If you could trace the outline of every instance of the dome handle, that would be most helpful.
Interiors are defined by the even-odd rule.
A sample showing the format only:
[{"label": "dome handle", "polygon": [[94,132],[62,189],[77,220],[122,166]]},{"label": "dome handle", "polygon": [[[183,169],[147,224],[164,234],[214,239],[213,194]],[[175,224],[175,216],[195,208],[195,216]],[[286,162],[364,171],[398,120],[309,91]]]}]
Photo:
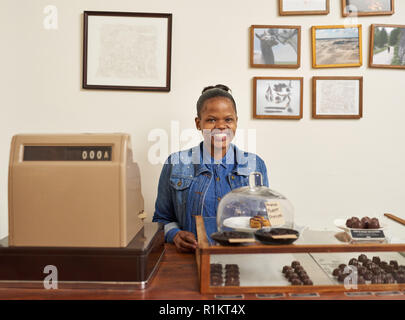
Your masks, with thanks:
[{"label": "dome handle", "polygon": [[262,174],[259,172],[251,172],[249,176],[249,187],[253,189],[254,188],[259,186],[263,186],[262,178]]}]

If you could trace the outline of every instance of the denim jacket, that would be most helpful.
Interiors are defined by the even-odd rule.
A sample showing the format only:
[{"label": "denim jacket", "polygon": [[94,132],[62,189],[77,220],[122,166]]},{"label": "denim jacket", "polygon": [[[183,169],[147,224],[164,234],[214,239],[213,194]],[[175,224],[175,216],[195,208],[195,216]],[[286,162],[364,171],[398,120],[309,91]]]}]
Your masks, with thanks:
[{"label": "denim jacket", "polygon": [[[165,236],[165,242],[173,242],[173,238],[179,230],[183,230],[193,232],[196,236],[195,220],[194,215],[203,215],[203,205],[206,193],[210,182],[213,178],[211,172],[204,163],[202,153],[202,143],[193,148],[171,154],[164,164],[159,180],[158,191],[153,219],[153,222],[160,222],[164,224]],[[235,161],[235,166],[227,178],[232,190],[249,184],[248,178],[250,173],[255,172],[261,172],[263,179],[263,185],[268,186],[267,170],[264,161],[257,155],[239,150],[235,145],[231,144],[229,148],[234,148],[234,156],[230,161]],[[204,217],[207,236],[216,231],[216,217],[212,217],[208,218]]]}]

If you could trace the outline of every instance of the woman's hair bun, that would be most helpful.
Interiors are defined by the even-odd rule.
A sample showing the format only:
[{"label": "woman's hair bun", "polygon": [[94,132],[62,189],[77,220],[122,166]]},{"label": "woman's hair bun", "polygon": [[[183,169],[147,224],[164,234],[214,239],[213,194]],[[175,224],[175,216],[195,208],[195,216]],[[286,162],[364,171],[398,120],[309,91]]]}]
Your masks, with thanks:
[{"label": "woman's hair bun", "polygon": [[202,91],[202,93],[206,92],[207,90],[216,89],[220,89],[225,91],[229,93],[233,92],[232,91],[228,86],[222,84],[218,84],[214,86],[209,86],[205,87]]}]

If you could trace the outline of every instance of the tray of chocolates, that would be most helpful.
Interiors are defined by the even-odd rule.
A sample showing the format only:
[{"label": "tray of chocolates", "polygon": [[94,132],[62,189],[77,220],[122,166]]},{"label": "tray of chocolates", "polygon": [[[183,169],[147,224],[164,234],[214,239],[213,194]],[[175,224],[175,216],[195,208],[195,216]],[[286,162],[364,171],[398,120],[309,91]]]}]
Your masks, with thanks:
[{"label": "tray of chocolates", "polygon": [[290,244],[297,240],[299,236],[299,232],[293,229],[285,228],[273,228],[269,229],[265,228],[263,229],[257,230],[254,234],[257,240],[258,240],[264,244],[274,244],[272,245]]},{"label": "tray of chocolates", "polygon": [[334,222],[335,226],[345,231],[356,230],[384,230],[385,225],[379,221],[379,219],[374,217],[372,218],[366,216],[361,218],[357,217],[352,217],[345,220],[343,219],[338,219],[334,220]]},{"label": "tray of chocolates", "polygon": [[[345,279],[350,276],[350,281],[357,281],[357,284],[394,284],[396,283],[401,284],[405,283],[405,265],[399,265],[397,260],[384,261],[378,256],[373,256],[371,260],[366,254],[361,254],[356,258],[352,258],[345,264],[343,263],[333,270],[332,275],[337,281],[341,283],[345,282]],[[353,272],[358,273],[354,276]]]},{"label": "tray of chocolates", "polygon": [[221,232],[216,232],[211,234],[210,237],[217,242],[222,245],[228,246],[231,245],[240,245],[244,243],[250,243],[255,242],[255,239],[252,234],[244,232],[238,231],[225,231]]},{"label": "tray of chocolates", "polygon": [[292,285],[313,285],[313,281],[312,281],[303,267],[299,261],[293,261],[290,266],[287,265],[283,267],[282,272],[286,278],[291,284]]},{"label": "tray of chocolates", "polygon": [[219,263],[211,263],[210,266],[210,286],[240,286],[240,282],[239,275],[240,275],[239,266],[236,264],[225,264],[225,266],[223,269],[223,265]]}]

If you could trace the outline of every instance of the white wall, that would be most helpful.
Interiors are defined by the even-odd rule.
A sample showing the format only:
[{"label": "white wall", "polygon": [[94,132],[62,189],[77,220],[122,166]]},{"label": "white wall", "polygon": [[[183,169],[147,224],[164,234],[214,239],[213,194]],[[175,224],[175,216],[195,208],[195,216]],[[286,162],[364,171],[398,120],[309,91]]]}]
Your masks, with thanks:
[{"label": "white wall", "polygon": [[[238,105],[239,129],[257,129],[256,151],[267,163],[271,186],[288,197],[296,207],[296,222],[316,228],[332,227],[333,218],[355,215],[380,215],[388,210],[405,217],[404,185],[405,175],[404,127],[405,109],[405,70],[368,69],[369,26],[373,23],[401,24],[405,22],[405,1],[396,1],[396,12],[393,16],[367,17],[359,19],[363,27],[363,66],[359,68],[329,69],[311,69],[310,30],[311,25],[343,25],[339,0],[331,0],[331,14],[323,16],[279,17],[276,0],[231,1],[161,0],[1,0],[0,5],[0,71],[0,238],[8,234],[7,183],[10,138],[16,133],[113,132],[126,132],[131,133],[136,160],[142,169],[142,184],[147,212],[152,215],[161,165],[152,165],[147,158],[148,149],[154,144],[147,139],[151,129],[161,128],[170,133],[170,121],[178,121],[181,130],[194,127],[195,103],[202,88],[207,85],[221,83],[229,85],[232,89]],[[81,90],[82,46],[82,14],[83,10],[173,13],[172,90],[168,93],[89,90]],[[311,77],[316,75],[364,75],[364,111],[362,120],[311,120]],[[297,70],[271,69],[254,69],[249,67],[249,27],[254,24],[285,25],[302,25],[302,55],[301,68]],[[304,115],[301,121],[252,120],[252,80],[253,76],[304,76]],[[51,31],[43,29],[44,9],[50,3],[58,8],[58,30]]]}]

